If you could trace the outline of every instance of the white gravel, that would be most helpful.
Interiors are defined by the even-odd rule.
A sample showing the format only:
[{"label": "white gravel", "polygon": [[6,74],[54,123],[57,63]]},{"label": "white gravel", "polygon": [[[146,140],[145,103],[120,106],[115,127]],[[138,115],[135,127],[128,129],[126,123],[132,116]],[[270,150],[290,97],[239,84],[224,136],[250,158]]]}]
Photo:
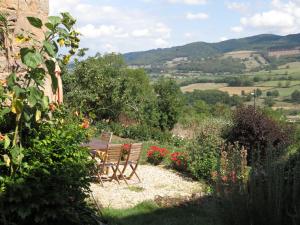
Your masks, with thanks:
[{"label": "white gravel", "polygon": [[137,178],[133,177],[128,187],[123,180],[119,186],[116,181],[108,182],[104,182],[104,187],[99,183],[91,183],[91,189],[94,197],[98,204],[103,207],[120,208],[127,208],[132,207],[146,200],[154,200],[156,196],[177,198],[180,197],[185,198],[197,193],[202,193],[203,186],[201,183],[185,177],[180,174],[170,170],[168,170],[159,166],[140,165],[137,172],[142,182],[139,184]]}]

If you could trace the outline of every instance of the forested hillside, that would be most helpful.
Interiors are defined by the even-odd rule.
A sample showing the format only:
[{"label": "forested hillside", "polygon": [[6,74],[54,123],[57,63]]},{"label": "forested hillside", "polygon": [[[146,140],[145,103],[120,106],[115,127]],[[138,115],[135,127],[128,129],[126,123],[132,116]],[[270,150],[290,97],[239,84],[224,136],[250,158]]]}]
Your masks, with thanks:
[{"label": "forested hillside", "polygon": [[[157,49],[140,52],[133,52],[124,54],[124,57],[127,64],[149,68],[153,71],[159,71],[163,69],[172,68],[178,70],[193,70],[212,73],[220,71],[219,69],[212,71],[206,69],[203,61],[211,60],[211,58],[217,58],[214,62],[209,61],[209,64],[217,64],[221,65],[226,64],[236,68],[239,67],[238,71],[225,70],[222,72],[238,72],[244,68],[243,64],[245,64],[242,59],[232,60],[229,64],[222,59],[220,59],[225,53],[239,51],[250,51],[254,54],[260,54],[268,64],[272,64],[275,61],[271,58],[277,54],[281,56],[282,50],[284,55],[287,51],[291,51],[290,54],[294,56],[298,54],[300,43],[300,34],[295,34],[283,36],[268,34],[263,34],[255,36],[238,39],[233,39],[221,42],[215,43],[196,42],[181,46],[162,49]],[[259,63],[256,67],[263,65],[260,60],[255,59],[255,64]],[[270,54],[270,52],[275,54]]]}]

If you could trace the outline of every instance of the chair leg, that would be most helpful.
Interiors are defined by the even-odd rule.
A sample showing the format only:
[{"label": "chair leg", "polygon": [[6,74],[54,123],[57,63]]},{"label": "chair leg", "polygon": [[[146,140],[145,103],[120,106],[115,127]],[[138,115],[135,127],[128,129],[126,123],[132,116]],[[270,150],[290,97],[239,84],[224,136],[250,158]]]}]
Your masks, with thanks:
[{"label": "chair leg", "polygon": [[137,175],[136,176],[138,179],[140,183],[141,181],[139,177],[136,172],[136,170],[138,166],[138,164],[134,165],[136,166],[134,168],[130,163],[130,166],[132,170],[131,174],[129,175],[128,179],[131,179],[133,175]]},{"label": "chair leg", "polygon": [[127,183],[126,179],[123,174],[119,168],[117,168],[120,174],[120,175],[125,182],[127,186],[128,185],[128,181]]},{"label": "chair leg", "polygon": [[112,170],[113,170],[113,174],[111,178],[111,181],[113,178],[114,180],[115,178],[120,186],[119,178],[118,180],[117,173],[117,168],[114,168],[114,166],[111,166]]}]

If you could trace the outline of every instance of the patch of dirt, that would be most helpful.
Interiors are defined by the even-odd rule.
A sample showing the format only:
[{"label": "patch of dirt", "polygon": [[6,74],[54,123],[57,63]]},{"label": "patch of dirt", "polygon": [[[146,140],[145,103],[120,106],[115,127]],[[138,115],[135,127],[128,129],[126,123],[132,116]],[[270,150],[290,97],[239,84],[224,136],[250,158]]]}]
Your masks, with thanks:
[{"label": "patch of dirt", "polygon": [[[164,199],[189,199],[196,195],[204,195],[204,186],[202,183],[195,181],[190,178],[185,177],[180,174],[170,170],[168,170],[159,166],[144,165],[140,165],[137,172],[142,182],[138,184],[138,180],[134,177],[130,182],[129,187],[122,180],[120,185],[115,181],[104,183],[104,187],[99,183],[92,183],[91,188],[93,196],[98,204],[103,207],[120,208],[126,208],[133,207],[141,202],[150,200],[154,201],[159,196]],[[134,190],[140,190],[138,191],[132,191]]]}]

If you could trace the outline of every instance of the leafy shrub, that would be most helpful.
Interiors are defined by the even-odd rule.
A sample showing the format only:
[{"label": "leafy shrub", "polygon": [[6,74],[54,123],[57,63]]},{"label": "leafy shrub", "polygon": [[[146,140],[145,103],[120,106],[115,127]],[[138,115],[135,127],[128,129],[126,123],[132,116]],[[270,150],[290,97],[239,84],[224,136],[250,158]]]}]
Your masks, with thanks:
[{"label": "leafy shrub", "polygon": [[[32,146],[24,151],[24,156],[23,163],[20,169],[21,172],[12,177],[1,176],[0,207],[0,218],[1,224],[80,224],[84,223],[92,225],[92,221],[86,221],[84,217],[89,208],[86,206],[85,199],[89,194],[90,171],[92,171],[93,166],[88,153],[85,149],[79,147],[80,143],[85,140],[85,131],[79,128],[79,124],[65,124],[51,125],[45,124],[40,128],[32,142]],[[0,170],[4,170],[3,165]]]},{"label": "leafy shrub", "polygon": [[249,151],[248,155],[250,159],[257,149],[261,149],[262,156],[265,155],[265,150],[270,147],[277,149],[282,146],[286,146],[290,144],[290,137],[292,137],[293,129],[290,127],[282,123],[280,124],[265,115],[260,109],[256,109],[251,106],[246,107],[242,107],[236,110],[233,120],[233,125],[227,135],[227,140],[232,143],[237,142],[241,145],[245,146]]},{"label": "leafy shrub", "polygon": [[227,121],[214,119],[207,120],[200,126],[196,140],[188,147],[189,161],[189,170],[191,171],[192,175],[199,179],[203,179],[210,180],[211,178],[211,172],[216,170],[219,156],[220,154],[220,148],[224,140],[220,137],[226,128],[231,125]]},{"label": "leafy shrub", "polygon": [[269,107],[271,107],[275,105],[275,101],[273,97],[266,97],[264,100],[264,104]]},{"label": "leafy shrub", "polygon": [[157,146],[151,146],[147,153],[147,161],[155,165],[156,165],[160,164],[169,153],[169,151],[165,148],[161,148]]},{"label": "leafy shrub", "polygon": [[278,160],[278,152],[268,149],[266,157],[267,160],[252,161],[248,182],[227,183],[223,185],[219,186],[218,196],[220,204],[220,215],[225,225],[234,224],[253,225],[251,224],[268,225],[270,224],[275,225],[300,224],[300,219],[299,211],[300,209],[300,157],[299,152],[287,160],[283,159]]},{"label": "leafy shrub", "polygon": [[185,171],[187,170],[188,162],[187,153],[183,152],[175,152],[170,155],[171,162],[171,166],[175,169],[179,171]]},{"label": "leafy shrub", "polygon": [[293,102],[300,103],[300,91],[299,90],[295,90],[291,95],[291,99]]},{"label": "leafy shrub", "polygon": [[279,95],[279,91],[278,90],[274,90],[272,91],[268,91],[266,92],[266,96],[271,97],[278,97]]}]

